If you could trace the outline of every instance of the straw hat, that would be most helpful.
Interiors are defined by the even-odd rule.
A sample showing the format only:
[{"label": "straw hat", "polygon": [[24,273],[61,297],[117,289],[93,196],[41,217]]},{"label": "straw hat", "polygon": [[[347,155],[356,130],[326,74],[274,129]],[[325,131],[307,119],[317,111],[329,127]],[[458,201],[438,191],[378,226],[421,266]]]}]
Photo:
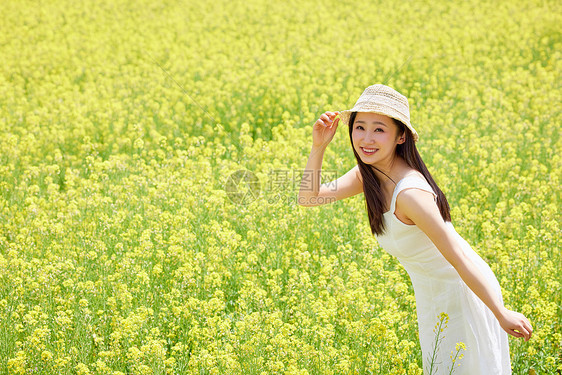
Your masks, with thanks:
[{"label": "straw hat", "polygon": [[381,84],[376,84],[366,88],[352,109],[340,111],[340,117],[343,124],[348,125],[349,120],[352,112],[370,112],[384,115],[398,120],[405,124],[411,131],[415,142],[419,138],[418,134],[411,124],[410,119],[409,106],[407,98],[395,90],[388,86]]}]

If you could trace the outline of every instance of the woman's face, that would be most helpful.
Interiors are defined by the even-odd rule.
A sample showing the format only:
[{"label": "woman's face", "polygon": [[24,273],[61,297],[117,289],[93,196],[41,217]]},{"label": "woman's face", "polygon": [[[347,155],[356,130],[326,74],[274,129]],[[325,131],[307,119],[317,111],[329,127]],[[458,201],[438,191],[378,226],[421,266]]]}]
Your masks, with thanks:
[{"label": "woman's face", "polygon": [[367,164],[384,166],[392,161],[394,157],[397,144],[404,143],[404,134],[398,134],[398,128],[394,122],[390,117],[380,114],[365,112],[358,112],[352,130],[352,143],[357,153],[363,162]]}]

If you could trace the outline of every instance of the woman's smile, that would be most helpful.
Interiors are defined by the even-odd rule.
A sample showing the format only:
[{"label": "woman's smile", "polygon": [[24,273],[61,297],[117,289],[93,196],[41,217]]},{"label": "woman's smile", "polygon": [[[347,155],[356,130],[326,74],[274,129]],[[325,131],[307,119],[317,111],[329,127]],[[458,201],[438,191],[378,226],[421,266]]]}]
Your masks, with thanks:
[{"label": "woman's smile", "polygon": [[361,147],[361,149],[365,155],[372,155],[379,149],[373,148],[367,148]]}]

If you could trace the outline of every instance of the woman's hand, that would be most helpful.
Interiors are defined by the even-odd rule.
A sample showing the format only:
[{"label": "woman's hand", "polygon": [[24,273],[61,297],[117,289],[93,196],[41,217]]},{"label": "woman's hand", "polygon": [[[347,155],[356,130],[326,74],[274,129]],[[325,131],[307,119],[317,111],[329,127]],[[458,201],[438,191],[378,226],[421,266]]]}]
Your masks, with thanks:
[{"label": "woman's hand", "polygon": [[525,341],[528,341],[532,334],[533,330],[531,325],[529,321],[523,314],[505,309],[502,313],[501,317],[498,320],[502,328],[509,334],[515,337],[524,337]]},{"label": "woman's hand", "polygon": [[327,111],[321,115],[319,119],[314,123],[313,128],[313,146],[317,147],[324,146],[324,147],[328,145],[334,137],[340,118],[338,117],[340,113],[338,111],[332,112]]}]

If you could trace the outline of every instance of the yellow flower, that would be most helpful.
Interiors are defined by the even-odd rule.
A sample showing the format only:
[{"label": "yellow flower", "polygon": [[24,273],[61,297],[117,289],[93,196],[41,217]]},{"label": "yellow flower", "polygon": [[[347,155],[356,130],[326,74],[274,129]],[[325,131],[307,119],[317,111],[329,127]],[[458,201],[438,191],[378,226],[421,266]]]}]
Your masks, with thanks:
[{"label": "yellow flower", "polygon": [[49,361],[53,358],[53,354],[49,351],[43,351],[41,355],[41,359],[44,361]]}]

